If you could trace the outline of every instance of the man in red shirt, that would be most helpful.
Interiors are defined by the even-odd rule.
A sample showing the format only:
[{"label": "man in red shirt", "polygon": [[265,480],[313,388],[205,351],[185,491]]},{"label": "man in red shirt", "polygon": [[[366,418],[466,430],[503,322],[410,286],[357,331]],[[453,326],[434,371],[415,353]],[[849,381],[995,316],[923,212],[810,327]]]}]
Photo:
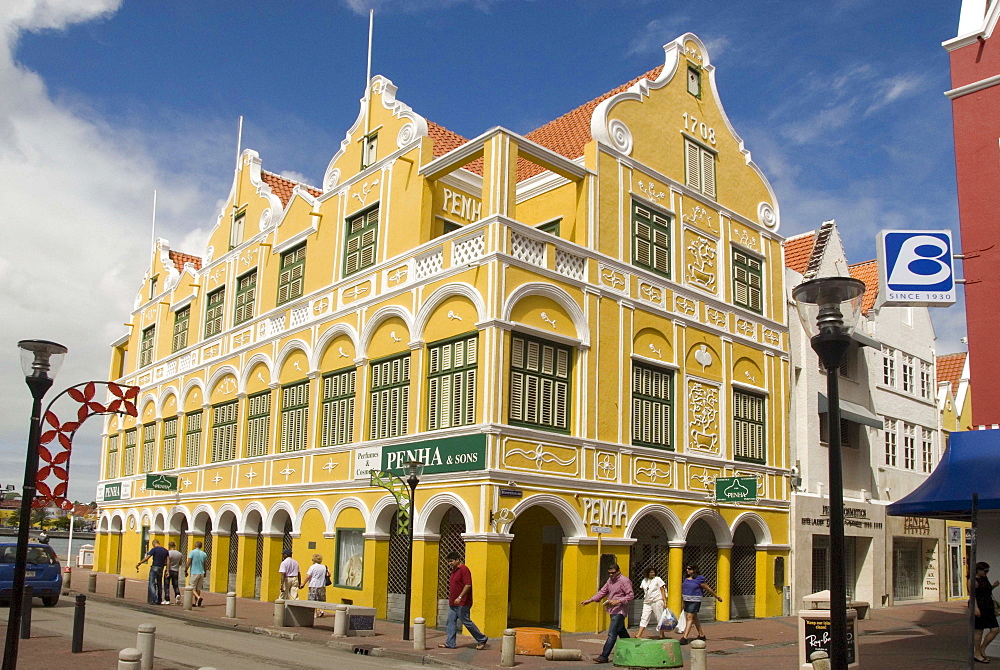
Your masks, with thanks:
[{"label": "man in red shirt", "polygon": [[450,552],[446,559],[451,571],[449,589],[449,614],[447,622],[447,640],[438,646],[444,648],[456,648],[456,639],[459,631],[463,625],[477,642],[476,649],[481,650],[487,647],[488,637],[481,632],[475,624],[471,621],[470,612],[473,601],[471,572],[457,552]]}]

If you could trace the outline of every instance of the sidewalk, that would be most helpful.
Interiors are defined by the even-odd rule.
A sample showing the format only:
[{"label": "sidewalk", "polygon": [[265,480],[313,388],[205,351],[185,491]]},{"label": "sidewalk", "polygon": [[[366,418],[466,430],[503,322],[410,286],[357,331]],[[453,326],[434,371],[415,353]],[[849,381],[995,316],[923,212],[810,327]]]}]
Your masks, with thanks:
[{"label": "sidewalk", "polygon": [[[125,600],[115,598],[117,575],[97,573],[97,593],[86,593],[89,571],[77,567],[72,574],[72,594],[85,593],[90,599],[185,620],[195,625],[212,626],[280,637],[304,644],[323,645],[350,652],[356,647],[381,648],[384,655],[420,664],[462,668],[499,668],[501,640],[492,638],[488,649],[476,652],[473,638],[460,636],[458,650],[437,648],[445,638],[444,630],[427,629],[427,650],[415,651],[412,641],[402,641],[402,625],[377,620],[375,637],[332,639],[333,615],[317,620],[315,628],[274,628],[273,620],[274,603],[237,598],[236,619],[225,619],[225,594],[204,592],[204,606],[186,613],[179,605],[153,606],[145,603],[146,580],[127,579]],[[871,611],[871,618],[858,623],[861,668],[967,668],[966,611],[964,602],[947,603],[921,603]],[[708,641],[708,663],[712,670],[783,669],[797,668],[797,619],[790,617],[705,624],[704,628]],[[33,660],[30,667],[72,667],[76,670],[116,667],[118,650],[90,650],[83,654],[69,654],[70,640],[45,638],[22,641],[20,658]],[[544,667],[572,669],[597,666],[590,660],[600,652],[605,638],[604,633],[564,633],[563,647],[583,650],[583,662],[549,662],[540,657],[516,656],[516,667],[526,670]],[[159,669],[176,667],[157,664]],[[689,648],[683,647],[686,660]]]}]

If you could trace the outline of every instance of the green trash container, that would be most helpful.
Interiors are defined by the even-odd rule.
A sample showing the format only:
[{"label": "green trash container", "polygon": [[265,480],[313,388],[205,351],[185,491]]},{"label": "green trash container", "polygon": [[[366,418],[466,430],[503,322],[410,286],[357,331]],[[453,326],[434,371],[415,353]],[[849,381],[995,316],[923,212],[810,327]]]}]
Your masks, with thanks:
[{"label": "green trash container", "polygon": [[674,639],[647,639],[627,638],[618,640],[614,648],[614,665],[620,667],[649,668],[683,668],[683,660],[679,641]]}]

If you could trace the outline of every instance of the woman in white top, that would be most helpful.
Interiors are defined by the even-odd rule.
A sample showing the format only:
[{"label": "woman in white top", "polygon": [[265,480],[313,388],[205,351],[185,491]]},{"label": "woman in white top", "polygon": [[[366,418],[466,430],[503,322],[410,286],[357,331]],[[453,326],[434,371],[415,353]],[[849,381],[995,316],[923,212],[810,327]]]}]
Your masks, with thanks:
[{"label": "woman in white top", "polygon": [[[651,622],[655,631],[663,613],[667,598],[667,592],[665,584],[661,578],[657,576],[655,567],[648,567],[645,572],[645,577],[640,584],[644,594],[643,606],[639,630],[636,637],[642,638],[646,628]],[[658,631],[661,639],[665,638],[665,631]]]},{"label": "woman in white top", "polygon": [[[322,556],[319,554],[313,554],[312,559],[313,563],[306,572],[308,591],[308,600],[326,602],[326,585],[329,574],[328,568],[322,564]],[[324,610],[316,610],[316,617],[325,617]]]}]

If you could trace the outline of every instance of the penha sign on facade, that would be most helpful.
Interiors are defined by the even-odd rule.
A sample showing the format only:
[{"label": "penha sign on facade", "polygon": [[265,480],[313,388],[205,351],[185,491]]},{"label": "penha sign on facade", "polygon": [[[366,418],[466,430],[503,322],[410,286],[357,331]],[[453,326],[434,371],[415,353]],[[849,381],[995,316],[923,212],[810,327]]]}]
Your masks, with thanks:
[{"label": "penha sign on facade", "polygon": [[410,442],[405,444],[376,447],[361,447],[355,451],[355,479],[367,479],[372,469],[399,475],[405,475],[407,461],[418,461],[423,462],[423,474],[471,471],[485,469],[487,436],[482,434]]}]

